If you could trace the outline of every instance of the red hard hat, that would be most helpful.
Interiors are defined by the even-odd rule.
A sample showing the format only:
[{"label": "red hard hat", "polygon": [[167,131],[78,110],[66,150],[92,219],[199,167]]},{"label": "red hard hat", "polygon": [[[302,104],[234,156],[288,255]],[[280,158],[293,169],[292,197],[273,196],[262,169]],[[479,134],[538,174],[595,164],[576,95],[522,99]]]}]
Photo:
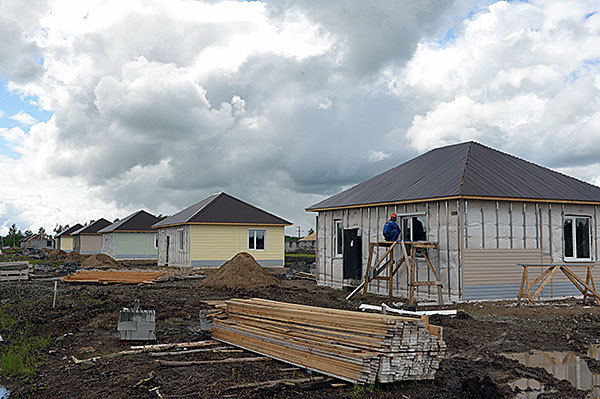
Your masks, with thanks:
[{"label": "red hard hat", "polygon": [[391,216],[391,218],[395,218],[393,219],[397,218],[397,217],[396,213],[392,213]]}]

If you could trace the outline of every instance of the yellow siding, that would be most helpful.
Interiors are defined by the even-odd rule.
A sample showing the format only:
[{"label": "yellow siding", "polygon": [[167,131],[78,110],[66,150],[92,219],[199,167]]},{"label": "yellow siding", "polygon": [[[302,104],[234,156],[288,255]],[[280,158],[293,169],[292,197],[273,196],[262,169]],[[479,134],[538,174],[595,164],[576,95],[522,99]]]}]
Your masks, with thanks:
[{"label": "yellow siding", "polygon": [[64,251],[72,251],[73,249],[73,240],[72,236],[64,236],[60,237],[60,249]]},{"label": "yellow siding", "polygon": [[[258,260],[284,260],[284,227],[260,226],[200,225],[191,225],[190,253],[192,261],[217,260],[229,260],[236,254],[240,252],[249,252]],[[248,229],[262,229],[266,230],[266,250],[248,250]]]}]

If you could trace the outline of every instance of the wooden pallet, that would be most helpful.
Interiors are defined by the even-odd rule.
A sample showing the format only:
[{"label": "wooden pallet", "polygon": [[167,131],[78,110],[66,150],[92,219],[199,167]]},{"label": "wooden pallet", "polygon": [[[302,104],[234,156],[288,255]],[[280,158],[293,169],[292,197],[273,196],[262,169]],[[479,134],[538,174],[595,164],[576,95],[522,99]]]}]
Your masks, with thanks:
[{"label": "wooden pallet", "polygon": [[0,262],[0,281],[15,281],[28,280],[31,266],[28,262]]},{"label": "wooden pallet", "polygon": [[222,305],[223,317],[215,319],[211,330],[213,338],[266,356],[354,383],[390,382],[409,379],[432,379],[445,351],[441,327],[429,325],[427,316],[420,319],[373,314],[284,303],[255,298],[246,300],[238,299],[229,300]]}]

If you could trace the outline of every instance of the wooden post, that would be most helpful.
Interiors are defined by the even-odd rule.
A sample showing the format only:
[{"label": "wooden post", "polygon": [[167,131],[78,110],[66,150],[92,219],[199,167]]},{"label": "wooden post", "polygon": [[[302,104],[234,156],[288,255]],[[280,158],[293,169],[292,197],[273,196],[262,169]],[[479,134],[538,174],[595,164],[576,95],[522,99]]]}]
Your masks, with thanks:
[{"label": "wooden post", "polygon": [[392,298],[393,296],[393,278],[394,272],[393,274],[394,260],[394,251],[393,248],[389,255],[390,257],[388,272],[388,289],[389,297]]}]

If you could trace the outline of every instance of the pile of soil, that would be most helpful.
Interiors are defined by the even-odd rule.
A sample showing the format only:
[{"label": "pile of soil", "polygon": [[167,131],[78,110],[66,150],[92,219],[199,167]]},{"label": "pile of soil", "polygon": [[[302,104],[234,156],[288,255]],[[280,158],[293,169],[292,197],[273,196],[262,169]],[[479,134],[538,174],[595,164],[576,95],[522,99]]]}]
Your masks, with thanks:
[{"label": "pile of soil", "polygon": [[87,260],[87,256],[73,251],[74,252],[70,252],[66,255],[65,260],[70,261],[80,262],[85,260],[86,258]]},{"label": "pile of soil", "polygon": [[121,263],[109,256],[108,255],[99,253],[100,254],[94,254],[90,256],[81,263],[82,268],[102,268],[119,269],[123,267]]},{"label": "pile of soil", "polygon": [[48,256],[53,259],[64,259],[67,257],[67,253],[65,251],[58,249],[56,249],[48,252]]},{"label": "pile of soil", "polygon": [[253,288],[270,286],[274,285],[279,287],[280,281],[264,270],[256,261],[253,256],[246,252],[241,252],[236,255],[229,261],[224,264],[215,272],[211,274],[197,285],[201,288],[232,289],[245,288]]}]

